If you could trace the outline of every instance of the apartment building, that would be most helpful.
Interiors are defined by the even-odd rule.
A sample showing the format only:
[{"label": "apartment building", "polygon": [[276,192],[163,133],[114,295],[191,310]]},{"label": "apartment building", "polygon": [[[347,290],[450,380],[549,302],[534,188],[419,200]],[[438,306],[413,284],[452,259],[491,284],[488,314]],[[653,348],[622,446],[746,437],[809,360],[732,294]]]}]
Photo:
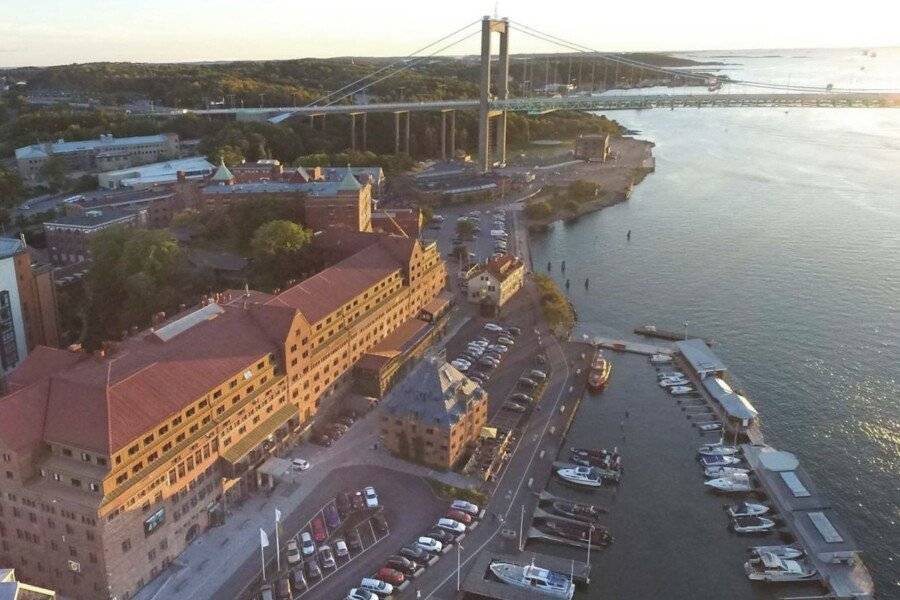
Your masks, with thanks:
[{"label": "apartment building", "polygon": [[10,375],[0,405],[0,562],[11,567],[33,582],[78,600],[109,598],[126,600],[161,572],[200,533],[223,514],[222,503],[253,491],[263,480],[257,469],[297,435],[349,382],[352,368],[361,355],[411,318],[440,293],[446,282],[446,270],[435,245],[400,237],[350,232],[328,241],[334,265],[275,296],[253,291],[231,291],[217,295],[203,306],[92,354],[38,347]]},{"label": "apartment building", "polygon": [[467,450],[475,443],[487,421],[488,395],[483,389],[441,358],[433,356],[422,361],[399,386],[390,392],[384,402],[385,409],[381,418],[380,431],[382,442],[389,451],[402,458],[440,469],[448,469],[457,465]]},{"label": "apartment building", "polygon": [[505,304],[522,286],[524,282],[524,263],[518,258],[509,254],[505,254],[491,259],[482,264],[478,265],[469,272],[467,283],[467,293],[470,302],[481,304],[487,314],[496,315]]},{"label": "apartment building", "polygon": [[59,140],[54,143],[36,144],[16,149],[15,156],[19,173],[23,180],[28,183],[35,183],[42,180],[41,169],[52,157],[58,157],[64,160],[68,171],[75,173],[88,173],[109,171],[176,158],[179,152],[179,140],[176,134],[166,133],[157,135],[116,138],[110,134],[103,134],[98,139],[78,141]]},{"label": "apartment building", "polygon": [[129,211],[107,208],[93,208],[88,210],[76,211],[56,218],[43,224],[48,252],[52,263],[57,266],[61,266],[85,262],[91,260],[90,241],[97,233],[113,226],[134,227],[144,225],[147,220],[146,210]]}]

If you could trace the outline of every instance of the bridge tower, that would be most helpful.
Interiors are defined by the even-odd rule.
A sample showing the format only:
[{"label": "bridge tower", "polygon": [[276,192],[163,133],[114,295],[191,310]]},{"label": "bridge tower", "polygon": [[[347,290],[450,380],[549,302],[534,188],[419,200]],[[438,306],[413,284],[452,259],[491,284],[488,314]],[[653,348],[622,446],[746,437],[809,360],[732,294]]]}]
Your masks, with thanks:
[{"label": "bridge tower", "polygon": [[491,118],[496,118],[496,143],[497,159],[500,164],[506,163],[506,122],[507,116],[505,111],[498,111],[490,109],[492,80],[491,73],[492,33],[499,33],[499,76],[496,85],[496,94],[498,99],[507,99],[509,91],[508,87],[509,73],[509,46],[508,42],[509,26],[508,19],[495,19],[485,15],[482,20],[481,53],[481,72],[478,143],[478,165],[482,172],[489,172],[493,162],[491,158]]}]

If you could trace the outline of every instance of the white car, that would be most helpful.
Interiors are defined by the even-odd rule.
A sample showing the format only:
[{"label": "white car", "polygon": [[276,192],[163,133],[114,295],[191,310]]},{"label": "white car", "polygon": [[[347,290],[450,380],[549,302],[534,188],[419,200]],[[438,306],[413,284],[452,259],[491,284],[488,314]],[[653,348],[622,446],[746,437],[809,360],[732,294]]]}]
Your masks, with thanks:
[{"label": "white car", "polygon": [[298,546],[297,541],[292,539],[293,540],[288,541],[286,548],[287,548],[286,555],[288,564],[293,565],[298,563],[302,561],[300,550]]},{"label": "white car", "polygon": [[348,594],[345,600],[378,600],[378,596],[372,592],[365,590],[356,588],[352,588]]},{"label": "white car", "polygon": [[463,363],[468,365],[471,366],[472,362],[462,357],[456,357],[458,358],[454,359],[455,361]]},{"label": "white car", "polygon": [[418,547],[428,552],[435,553],[440,552],[443,547],[442,543],[432,538],[426,536],[422,536],[417,539],[416,544]]},{"label": "white car", "polygon": [[346,543],[343,539],[337,539],[335,542],[335,552],[336,556],[341,558],[345,558],[349,556],[349,551],[348,547]]},{"label": "white car", "polygon": [[304,556],[309,556],[314,555],[316,551],[316,547],[314,542],[309,532],[302,532],[301,535],[301,544],[302,552]]},{"label": "white car", "polygon": [[457,360],[455,360],[450,363],[453,366],[458,370],[464,372],[468,370],[468,368],[472,365],[464,363],[463,363]]},{"label": "white car", "polygon": [[304,471],[310,468],[310,464],[307,460],[300,458],[296,458],[292,460],[292,468],[295,470]]},{"label": "white car", "polygon": [[479,513],[479,507],[473,503],[463,500],[458,499],[453,501],[450,505],[451,509],[458,510],[476,517]]},{"label": "white car", "polygon": [[500,332],[504,331],[502,327],[496,324],[492,323],[487,323],[484,325],[484,329],[491,332]]},{"label": "white car", "polygon": [[373,486],[368,486],[364,488],[364,494],[367,508],[377,508],[379,504],[378,498],[375,490]]},{"label": "white car", "polygon": [[440,518],[437,523],[437,527],[446,531],[448,531],[454,534],[459,534],[464,533],[466,529],[465,525],[453,519],[445,518]]},{"label": "white car", "polygon": [[531,371],[530,372],[530,378],[531,378],[537,381],[542,382],[547,379],[547,374],[544,372],[536,369]]},{"label": "white car", "polygon": [[508,347],[505,346],[501,344],[493,344],[495,345],[488,346],[488,350],[501,353],[505,353],[508,351]]},{"label": "white car", "polygon": [[365,578],[361,580],[360,587],[361,589],[381,595],[387,596],[393,593],[393,587],[391,584],[381,580],[373,578]]}]

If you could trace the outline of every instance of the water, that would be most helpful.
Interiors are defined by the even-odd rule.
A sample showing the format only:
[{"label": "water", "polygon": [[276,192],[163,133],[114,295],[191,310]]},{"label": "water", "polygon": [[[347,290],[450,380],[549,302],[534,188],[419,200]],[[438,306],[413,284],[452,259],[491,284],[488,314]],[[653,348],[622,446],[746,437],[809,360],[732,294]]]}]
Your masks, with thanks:
[{"label": "water", "polygon": [[[551,275],[560,278],[559,261],[567,260],[566,276],[576,282],[591,277],[590,291],[573,285],[571,296],[582,322],[603,335],[622,335],[643,322],[679,330],[687,320],[689,331],[720,341],[716,349],[761,412],[767,442],[797,453],[817,485],[832,498],[856,536],[883,597],[900,594],[900,279],[900,109],[685,109],[617,112],[611,116],[656,144],[657,171],[637,187],[630,201],[532,237],[534,265],[556,264]],[[850,51],[802,51],[821,70],[807,69],[805,80],[823,77],[824,66],[836,61],[830,75],[852,73]],[[741,58],[743,73],[789,74],[799,59],[772,58]],[[900,62],[894,62],[894,81],[881,73],[873,87],[900,86]],[[900,50],[878,49],[878,59],[900,60]]]}]

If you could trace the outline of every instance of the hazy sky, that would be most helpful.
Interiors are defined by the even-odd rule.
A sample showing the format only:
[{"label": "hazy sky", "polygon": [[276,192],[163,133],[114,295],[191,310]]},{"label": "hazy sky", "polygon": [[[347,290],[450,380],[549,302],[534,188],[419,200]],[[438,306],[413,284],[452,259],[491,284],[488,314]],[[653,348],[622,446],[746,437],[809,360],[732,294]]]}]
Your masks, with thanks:
[{"label": "hazy sky", "polygon": [[[98,61],[174,61],[316,57],[351,55],[404,55],[494,10],[494,2],[467,0],[337,0],[333,1],[279,0],[0,0],[0,66],[40,65]],[[499,3],[499,14],[547,32],[602,50],[678,50],[752,48],[887,46],[900,45],[900,3],[895,0],[755,0],[747,3],[720,0],[637,0],[622,2],[600,2],[596,0],[509,0]],[[513,53],[556,50],[551,46],[514,31],[510,44]],[[476,53],[478,40],[474,38],[454,49],[454,53]]]}]

